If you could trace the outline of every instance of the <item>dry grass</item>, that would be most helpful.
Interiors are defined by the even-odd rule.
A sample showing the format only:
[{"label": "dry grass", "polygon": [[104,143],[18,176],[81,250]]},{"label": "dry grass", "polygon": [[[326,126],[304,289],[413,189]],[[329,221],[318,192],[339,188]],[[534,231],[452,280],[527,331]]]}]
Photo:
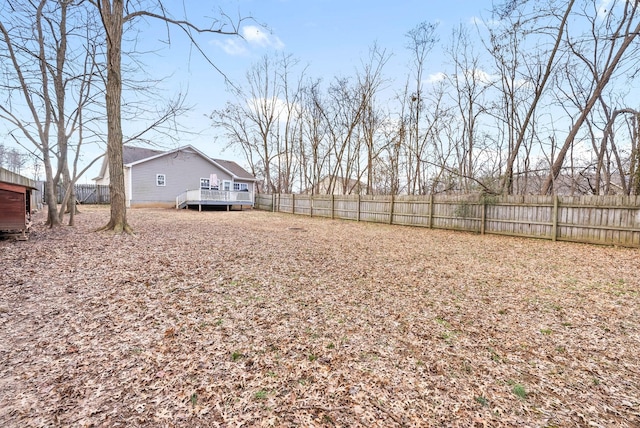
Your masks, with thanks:
[{"label": "dry grass", "polygon": [[137,236],[119,236],[90,232],[109,220],[106,208],[84,207],[75,227],[49,231],[39,224],[30,242],[0,241],[0,425],[7,427],[54,426],[571,426],[640,426],[639,250],[476,235],[385,225],[305,218],[262,212],[198,212],[151,209],[131,210],[128,216]]}]

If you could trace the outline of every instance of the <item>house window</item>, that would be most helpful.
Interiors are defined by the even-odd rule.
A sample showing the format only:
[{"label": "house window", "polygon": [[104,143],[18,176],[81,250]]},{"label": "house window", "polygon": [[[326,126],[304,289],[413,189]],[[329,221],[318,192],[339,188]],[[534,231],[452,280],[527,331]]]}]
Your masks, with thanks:
[{"label": "house window", "polygon": [[210,189],[210,182],[209,178],[200,178],[200,189]]},{"label": "house window", "polygon": [[164,174],[156,174],[156,185],[159,186],[166,186],[166,175]]},{"label": "house window", "polygon": [[246,183],[234,183],[234,191],[248,191],[248,184]]},{"label": "house window", "polygon": [[231,189],[231,182],[226,180],[224,180],[223,183],[223,190],[226,191],[230,191]]}]

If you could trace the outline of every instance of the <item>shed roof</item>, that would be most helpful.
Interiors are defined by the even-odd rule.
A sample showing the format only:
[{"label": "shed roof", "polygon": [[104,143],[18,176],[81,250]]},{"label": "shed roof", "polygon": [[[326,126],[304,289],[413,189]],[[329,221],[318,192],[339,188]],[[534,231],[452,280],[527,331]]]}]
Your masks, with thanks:
[{"label": "shed roof", "polygon": [[23,176],[10,171],[4,168],[0,167],[0,182],[18,185],[28,188],[37,189],[35,181]]}]

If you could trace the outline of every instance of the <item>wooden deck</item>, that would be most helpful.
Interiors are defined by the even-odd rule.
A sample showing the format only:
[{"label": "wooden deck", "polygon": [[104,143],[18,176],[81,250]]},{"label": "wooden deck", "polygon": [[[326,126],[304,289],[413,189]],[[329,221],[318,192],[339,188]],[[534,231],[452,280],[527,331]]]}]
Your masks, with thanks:
[{"label": "wooden deck", "polygon": [[199,210],[204,206],[224,206],[231,207],[232,205],[249,206],[253,207],[254,204],[253,193],[245,191],[227,191],[203,189],[197,189],[195,190],[188,190],[176,197],[176,209],[187,208],[190,206],[198,206]]}]

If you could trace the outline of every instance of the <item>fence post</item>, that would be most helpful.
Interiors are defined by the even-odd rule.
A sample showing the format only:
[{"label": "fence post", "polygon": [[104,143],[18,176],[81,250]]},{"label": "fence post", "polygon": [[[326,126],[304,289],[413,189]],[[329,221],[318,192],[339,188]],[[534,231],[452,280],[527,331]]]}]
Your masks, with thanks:
[{"label": "fence post", "polygon": [[484,198],[482,198],[482,204],[481,223],[481,234],[484,235],[485,233],[486,213],[486,206],[487,208],[486,199]]},{"label": "fence post", "polygon": [[433,193],[430,194],[429,209],[429,227],[430,229],[433,228],[433,219],[434,201],[434,197]]},{"label": "fence post", "polygon": [[334,197],[335,196],[332,192],[331,197],[331,219],[333,220],[335,218],[334,211],[334,202],[335,204]]},{"label": "fence post", "polygon": [[361,216],[361,196],[358,192],[357,199],[357,220],[359,223]]},{"label": "fence post", "polygon": [[313,195],[309,195],[310,213],[310,217],[313,218]]},{"label": "fence post", "polygon": [[394,203],[394,196],[392,193],[390,203],[389,223],[389,224],[393,224]]},{"label": "fence post", "polygon": [[553,212],[552,237],[552,241],[556,241],[557,239],[558,214],[559,200],[557,193],[554,197]]},{"label": "fence post", "polygon": [[295,214],[295,194],[292,193],[291,195],[292,199],[292,214]]}]

